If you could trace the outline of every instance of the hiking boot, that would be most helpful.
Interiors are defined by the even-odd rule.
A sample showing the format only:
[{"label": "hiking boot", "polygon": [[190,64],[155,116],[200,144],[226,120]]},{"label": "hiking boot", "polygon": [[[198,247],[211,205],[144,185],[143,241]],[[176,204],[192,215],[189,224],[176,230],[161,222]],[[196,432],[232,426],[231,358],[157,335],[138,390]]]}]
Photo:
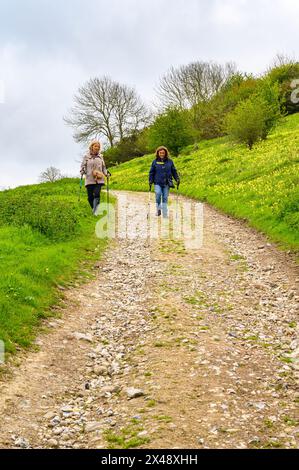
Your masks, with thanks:
[{"label": "hiking boot", "polygon": [[157,216],[161,216],[161,212],[162,214],[161,209],[158,209],[157,212],[156,216],[157,214]]},{"label": "hiking boot", "polygon": [[93,202],[93,213],[96,217],[98,215],[97,213],[99,206],[100,199],[99,198],[95,198]]}]

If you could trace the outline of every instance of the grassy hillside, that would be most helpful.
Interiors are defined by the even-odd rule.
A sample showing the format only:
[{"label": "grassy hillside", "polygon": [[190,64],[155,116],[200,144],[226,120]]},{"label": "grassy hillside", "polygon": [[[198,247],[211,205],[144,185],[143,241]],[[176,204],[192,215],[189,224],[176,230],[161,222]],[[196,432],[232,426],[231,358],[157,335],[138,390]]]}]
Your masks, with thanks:
[{"label": "grassy hillside", "polygon": [[40,319],[51,315],[50,308],[62,298],[62,286],[76,278],[81,279],[87,276],[86,268],[89,267],[95,256],[95,249],[97,260],[100,253],[105,247],[106,241],[97,239],[95,235],[95,218],[92,216],[83,189],[82,200],[78,202],[79,179],[66,179],[58,182],[22,187],[0,193],[0,254],[1,266],[0,289],[0,340],[4,340],[7,352],[12,352],[19,346],[28,347],[34,338]]},{"label": "grassy hillside", "polygon": [[[200,142],[198,151],[193,151],[192,147],[186,148],[174,161],[181,175],[182,183],[180,190],[182,194],[208,202],[227,213],[239,218],[245,219],[254,227],[268,235],[271,239],[297,251],[299,247],[299,170],[298,166],[299,158],[299,114],[295,114],[284,119],[267,140],[259,144],[250,152],[245,146],[231,144],[227,138],[222,138]],[[148,190],[148,170],[154,155],[144,157],[132,160],[113,169],[112,187],[116,189]]]}]

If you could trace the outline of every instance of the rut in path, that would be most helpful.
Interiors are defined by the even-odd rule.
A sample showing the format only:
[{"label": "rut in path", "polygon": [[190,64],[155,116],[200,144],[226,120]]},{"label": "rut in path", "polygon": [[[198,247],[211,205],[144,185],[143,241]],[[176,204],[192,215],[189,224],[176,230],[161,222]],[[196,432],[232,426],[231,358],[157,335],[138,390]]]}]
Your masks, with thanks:
[{"label": "rut in path", "polygon": [[[239,222],[204,206],[204,241],[202,249],[187,250],[180,241],[164,239],[150,241],[141,237],[114,240],[97,268],[96,279],[83,286],[67,291],[61,318],[47,321],[49,332],[38,337],[39,351],[21,355],[19,367],[12,367],[9,379],[0,381],[0,447],[69,448],[139,447],[144,448],[205,448],[298,447],[298,294],[296,287],[298,276],[296,265],[289,256],[276,250],[264,238]],[[129,221],[140,215],[138,202],[147,200],[147,195],[127,192]],[[130,393],[141,396],[128,399]]]}]

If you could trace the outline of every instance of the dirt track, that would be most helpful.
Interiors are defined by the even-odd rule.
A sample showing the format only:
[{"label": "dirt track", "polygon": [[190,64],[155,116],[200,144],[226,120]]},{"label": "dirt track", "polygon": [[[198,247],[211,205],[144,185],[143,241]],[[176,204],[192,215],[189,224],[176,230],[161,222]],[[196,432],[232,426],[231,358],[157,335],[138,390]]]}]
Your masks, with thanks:
[{"label": "dirt track", "polygon": [[[11,368],[10,377],[0,382],[0,447],[71,448],[139,447],[144,448],[260,448],[271,447],[298,448],[299,438],[298,405],[299,342],[298,337],[298,270],[289,255],[280,252],[260,235],[243,224],[204,206],[204,243],[200,249],[186,249],[182,242],[169,239],[149,240],[141,236],[114,240],[98,266],[96,279],[81,287],[66,291],[66,306],[61,312],[61,318],[48,321],[49,332],[38,337],[39,351],[20,356],[20,366]],[[146,194],[128,193],[128,220],[132,223],[140,214],[139,202],[147,203]],[[140,396],[129,399],[129,393]]]}]

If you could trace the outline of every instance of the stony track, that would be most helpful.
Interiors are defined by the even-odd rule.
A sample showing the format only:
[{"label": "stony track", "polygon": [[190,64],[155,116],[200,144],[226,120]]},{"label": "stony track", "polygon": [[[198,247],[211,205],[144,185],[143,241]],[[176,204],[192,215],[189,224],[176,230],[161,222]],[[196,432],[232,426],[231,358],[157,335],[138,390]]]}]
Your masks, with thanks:
[{"label": "stony track", "polygon": [[[49,331],[37,339],[38,351],[19,355],[18,361],[0,381],[0,447],[5,448],[130,448],[298,448],[299,438],[298,405],[299,346],[298,335],[298,269],[291,255],[279,251],[262,236],[241,222],[226,216],[208,206],[204,206],[204,232],[203,247],[195,249],[186,248],[182,241],[165,238],[149,240],[133,225],[144,212],[140,210],[140,203],[148,204],[146,195],[139,193],[124,193],[127,197],[126,207],[132,236],[114,239],[96,267],[96,277],[88,283],[66,291],[64,305],[59,317],[44,322]],[[179,205],[187,200],[180,198]]]}]

